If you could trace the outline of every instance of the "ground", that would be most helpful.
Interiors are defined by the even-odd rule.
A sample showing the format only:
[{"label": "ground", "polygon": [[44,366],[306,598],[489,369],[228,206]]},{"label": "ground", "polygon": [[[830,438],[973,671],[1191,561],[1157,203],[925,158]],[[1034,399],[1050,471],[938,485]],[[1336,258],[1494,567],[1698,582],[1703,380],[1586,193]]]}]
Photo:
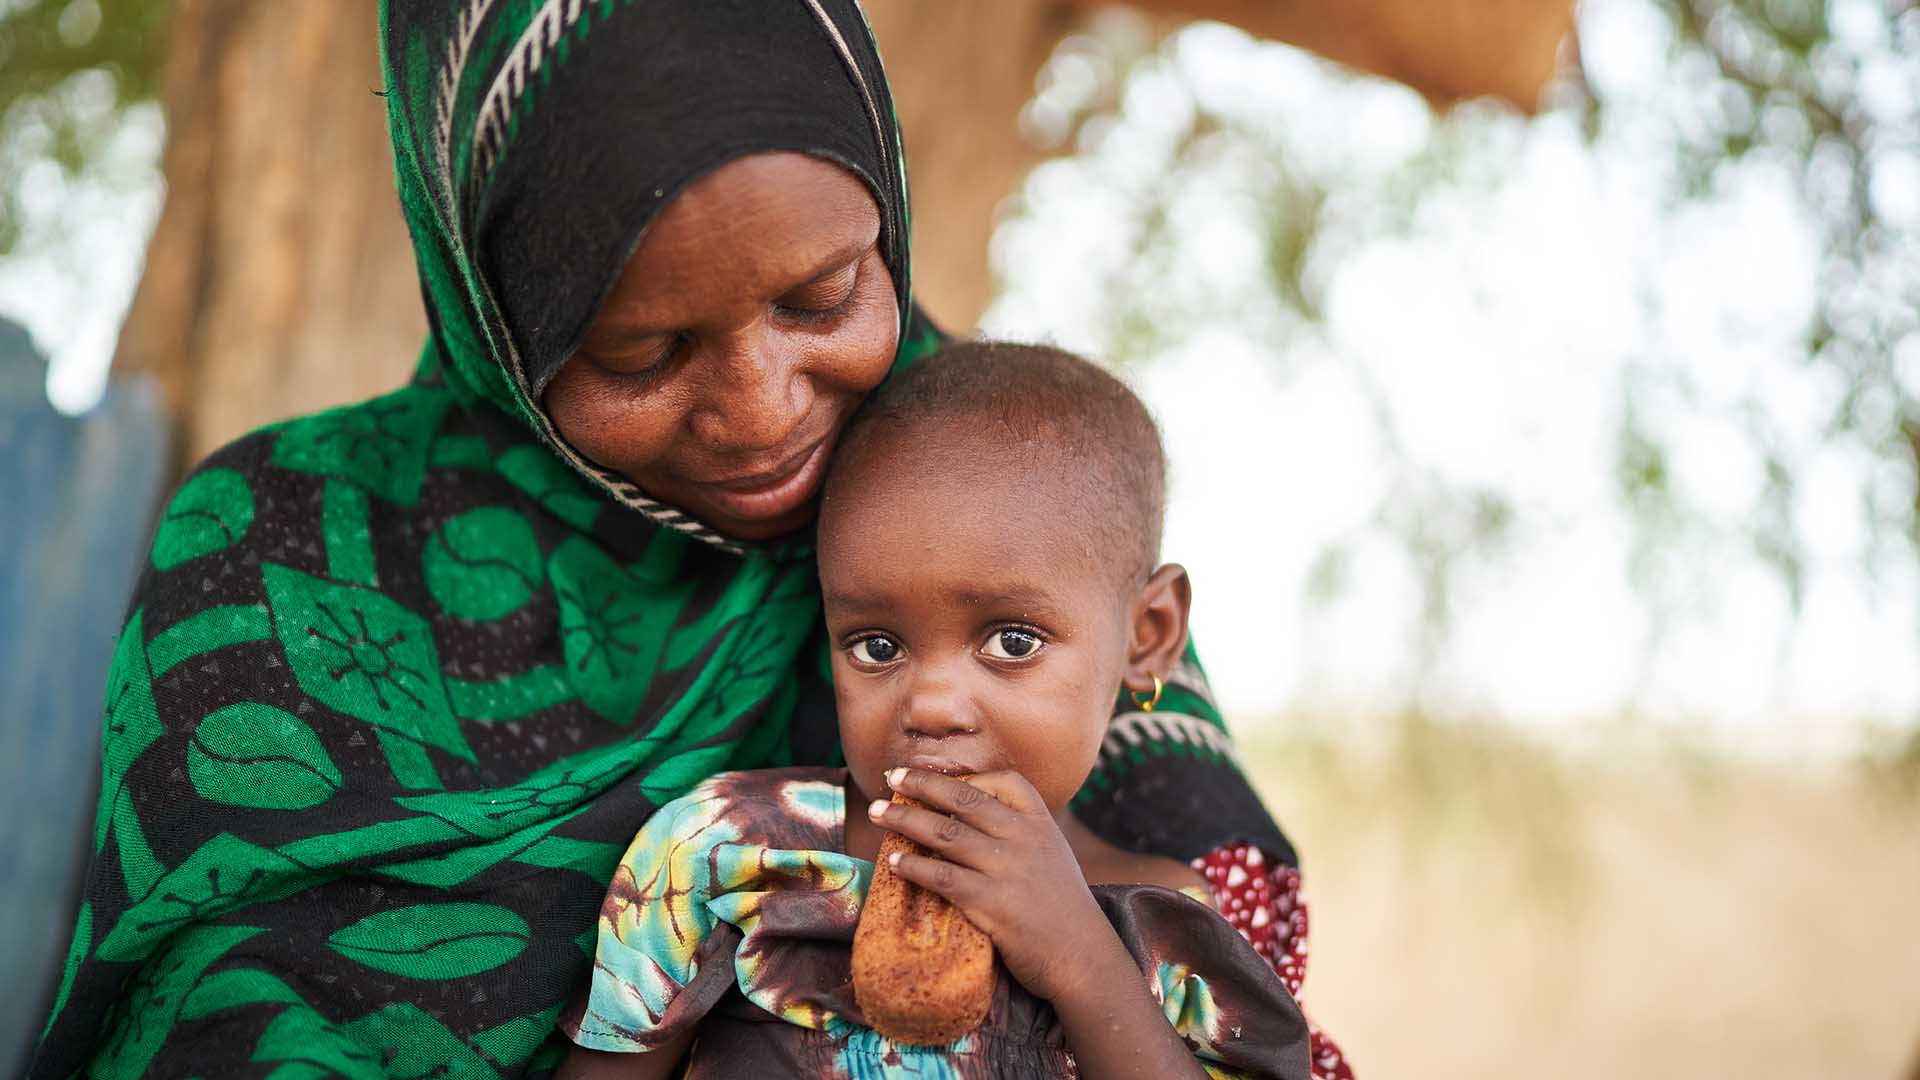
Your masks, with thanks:
[{"label": "ground", "polygon": [[1914,778],[1854,760],[1816,764],[1751,761],[1664,746],[1555,752],[1496,731],[1412,724],[1379,739],[1246,739],[1245,756],[1258,786],[1302,849],[1312,916],[1312,955],[1305,995],[1310,1012],[1343,1043],[1361,1078],[1547,1076],[1563,1080],[1684,1077],[1920,1078],[1920,786]]}]

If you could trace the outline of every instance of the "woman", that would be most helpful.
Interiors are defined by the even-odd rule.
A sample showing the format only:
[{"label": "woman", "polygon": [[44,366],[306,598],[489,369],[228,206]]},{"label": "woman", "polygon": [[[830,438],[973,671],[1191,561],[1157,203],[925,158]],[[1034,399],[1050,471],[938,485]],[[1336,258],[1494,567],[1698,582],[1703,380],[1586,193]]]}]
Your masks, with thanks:
[{"label": "woman", "polygon": [[[227,1074],[284,1067],[357,1076],[539,1074],[557,1057],[554,1016],[585,974],[595,915],[620,850],[654,809],[722,769],[837,760],[816,580],[804,533],[835,436],[868,390],[938,340],[909,302],[904,175],[886,86],[869,33],[851,0],[638,5],[630,0],[390,0],[383,18],[388,109],[403,204],[414,240],[432,331],[412,385],[374,401],[273,426],[218,451],[179,490],[164,518],[111,673],[96,850],[63,984],[33,1074]],[[1110,840],[1187,859],[1259,861],[1241,917],[1283,966],[1304,952],[1304,919],[1286,896],[1293,854],[1236,770],[1196,666],[1188,665],[1152,715],[1123,715],[1075,812]]]}]

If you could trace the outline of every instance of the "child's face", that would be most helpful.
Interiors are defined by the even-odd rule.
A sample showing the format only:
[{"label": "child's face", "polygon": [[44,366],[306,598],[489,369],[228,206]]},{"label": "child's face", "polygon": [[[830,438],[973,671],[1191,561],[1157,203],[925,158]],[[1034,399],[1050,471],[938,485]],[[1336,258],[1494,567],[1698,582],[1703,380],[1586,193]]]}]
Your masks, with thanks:
[{"label": "child's face", "polygon": [[1033,476],[1010,454],[969,461],[924,444],[891,454],[861,454],[859,481],[836,486],[821,521],[819,558],[843,746],[854,783],[865,798],[884,791],[884,771],[904,764],[957,774],[1010,768],[1021,773],[1057,814],[1080,787],[1095,761],[1127,662],[1135,597],[1098,558],[1066,481]]}]

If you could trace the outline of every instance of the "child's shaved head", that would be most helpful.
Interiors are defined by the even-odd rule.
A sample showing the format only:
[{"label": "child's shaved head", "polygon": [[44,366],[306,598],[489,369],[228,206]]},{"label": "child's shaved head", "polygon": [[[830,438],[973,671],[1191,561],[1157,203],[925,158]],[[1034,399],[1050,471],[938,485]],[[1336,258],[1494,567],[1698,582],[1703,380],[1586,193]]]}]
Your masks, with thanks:
[{"label": "child's shaved head", "polygon": [[1159,560],[1165,496],[1165,460],[1156,426],[1145,407],[1122,382],[1090,362],[1054,347],[963,341],[949,346],[881,386],[845,431],[825,491],[825,514],[839,491],[871,481],[872,471],[902,453],[938,455],[943,469],[980,477],[983,482],[1015,480],[1028,486],[1030,497],[1085,524],[1089,555],[1135,587],[1146,580]]}]

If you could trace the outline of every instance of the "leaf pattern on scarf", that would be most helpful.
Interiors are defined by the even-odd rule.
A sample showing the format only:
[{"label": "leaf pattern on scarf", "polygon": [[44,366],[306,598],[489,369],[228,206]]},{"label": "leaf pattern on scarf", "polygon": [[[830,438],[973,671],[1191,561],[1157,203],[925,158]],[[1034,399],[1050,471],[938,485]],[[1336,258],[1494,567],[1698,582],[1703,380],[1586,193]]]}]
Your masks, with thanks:
[{"label": "leaf pattern on scarf", "polygon": [[334,584],[278,564],[264,567],[265,586],[271,599],[275,629],[302,690],[316,701],[402,737],[472,761],[473,754],[448,704],[431,629],[427,621],[380,592]]},{"label": "leaf pattern on scarf", "polygon": [[167,570],[200,557],[227,549],[243,539],[255,515],[252,492],[244,476],[231,469],[212,469],[201,472],[183,485],[167,506],[156,534],[151,560],[156,569]]},{"label": "leaf pattern on scarf", "polygon": [[635,740],[553,762],[515,785],[472,791],[440,793],[399,798],[394,801],[405,809],[437,818],[468,835],[479,838],[493,838],[572,809],[598,795],[627,774],[643,750],[643,743]]},{"label": "leaf pattern on scarf", "polygon": [[425,471],[427,447],[442,415],[451,404],[446,395],[420,387],[408,387],[357,406],[344,407],[291,421],[282,426],[274,446],[273,463],[281,468],[344,479],[402,506],[416,503]]},{"label": "leaf pattern on scarf", "polygon": [[127,909],[98,947],[100,957],[110,960],[135,960],[177,932],[262,899],[281,896],[305,883],[313,876],[306,867],[279,853],[223,832],[202,845],[177,867],[167,873],[144,897]]},{"label": "leaf pattern on scarf", "polygon": [[525,920],[515,912],[499,905],[468,903],[419,904],[374,914],[329,936],[328,946],[364,965],[391,974],[422,979],[452,979],[480,973],[509,962],[527,946],[532,934]]},{"label": "leaf pattern on scarf", "polygon": [[278,1078],[314,1078],[348,1077],[354,1080],[387,1076],[380,1055],[353,1037],[347,1026],[332,1023],[314,1010],[297,1006],[280,1011],[266,1027],[253,1050],[250,1060],[264,1063],[281,1062],[282,1066],[270,1075]]},{"label": "leaf pattern on scarf", "polygon": [[515,511],[502,507],[482,507],[453,518],[430,540],[422,561],[427,586],[440,606],[455,617],[473,620],[492,620],[509,614],[530,602],[543,582],[543,557],[532,527]]},{"label": "leaf pattern on scarf", "polygon": [[211,802],[262,809],[295,810],[320,805],[339,791],[344,779],[317,736],[298,718],[276,707],[254,703],[242,703],[212,712],[197,725],[187,750],[187,773],[200,797]]},{"label": "leaf pattern on scarf", "polygon": [[200,1019],[228,1009],[263,1003],[301,1003],[303,998],[284,981],[266,972],[246,969],[232,969],[209,975],[198,982],[184,1003],[181,1014],[183,1020]]},{"label": "leaf pattern on scarf", "polygon": [[378,1054],[384,1076],[405,1078],[447,1077],[486,1078],[499,1076],[497,1068],[472,1045],[453,1034],[447,1027],[422,1009],[408,1002],[396,1002],[342,1027],[342,1031],[354,1044],[367,1047]]},{"label": "leaf pattern on scarf", "polygon": [[[144,611],[136,610],[117,645],[109,680],[105,705],[103,755],[103,803],[111,803],[120,792],[129,768],[162,734],[144,647]],[[109,820],[102,816],[97,825],[95,839],[96,851],[104,843]]]},{"label": "leaf pattern on scarf", "polygon": [[625,725],[633,722],[659,664],[662,644],[691,592],[691,584],[670,590],[650,588],[630,575],[598,546],[578,537],[565,541],[552,555],[549,572],[560,610],[560,634],[568,669],[584,703],[606,718]]},{"label": "leaf pattern on scarf", "polygon": [[228,950],[261,932],[258,928],[245,926],[202,926],[180,936],[143,965],[132,980],[119,1006],[124,1020],[112,1026],[89,1075],[106,1078],[143,1076],[179,1016],[185,1001],[208,968]]},{"label": "leaf pattern on scarf", "polygon": [[516,487],[530,496],[556,518],[583,532],[593,528],[606,504],[603,498],[578,475],[538,444],[515,446],[502,455],[499,462],[500,473]]}]

